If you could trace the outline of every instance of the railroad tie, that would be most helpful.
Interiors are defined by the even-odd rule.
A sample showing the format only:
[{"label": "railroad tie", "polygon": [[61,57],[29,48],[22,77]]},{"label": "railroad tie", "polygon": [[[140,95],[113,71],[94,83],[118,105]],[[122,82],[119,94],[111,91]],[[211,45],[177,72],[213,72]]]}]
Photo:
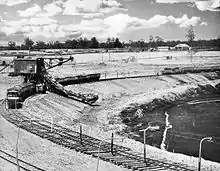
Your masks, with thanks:
[{"label": "railroad tie", "polygon": [[121,165],[123,163],[119,161],[126,159],[124,158],[126,157],[120,156],[113,156],[110,152],[109,154],[105,156],[103,155],[104,158],[109,161],[118,165]]},{"label": "railroad tie", "polygon": [[156,171],[159,170],[157,171],[161,170],[168,171],[168,168],[164,168],[160,166],[145,166],[147,167],[142,167],[138,168],[138,171]]},{"label": "railroad tie", "polygon": [[[53,126],[53,133],[50,132],[51,128],[50,123],[46,121],[44,122],[38,121],[34,121],[36,122],[32,122],[31,128],[28,123],[24,123],[21,127],[26,130],[34,134],[47,139],[55,143],[63,146],[67,148],[87,154],[91,155],[94,157],[98,157],[103,160],[111,162],[117,165],[121,165],[127,168],[134,170],[145,171],[149,170],[156,171],[162,170],[167,171],[167,170],[180,171],[192,171],[186,168],[188,167],[177,163],[167,163],[163,161],[155,160],[148,158],[146,163],[144,163],[143,158],[141,153],[135,153],[131,151],[131,149],[121,146],[114,144],[113,152],[113,156],[110,150],[111,144],[107,142],[103,143],[100,149],[100,154],[98,151],[101,140],[82,134],[82,140],[81,140],[78,132],[71,130],[55,124]],[[20,120],[26,120],[30,118],[25,117],[23,113],[19,113],[19,111],[11,111],[11,112],[3,110],[2,114],[4,118],[10,122],[14,123],[15,125],[19,126]],[[2,105],[1,112],[4,107]],[[11,113],[10,115],[7,113]]]},{"label": "railroad tie", "polygon": [[134,162],[130,163],[132,162],[124,162],[121,164],[127,167],[132,169],[133,170],[137,170],[139,166],[140,167],[144,167],[145,166],[146,168],[147,164],[146,163]]},{"label": "railroad tie", "polygon": [[[101,150],[98,152],[98,149],[93,149],[89,150],[83,150],[81,151],[87,154],[91,155],[91,154],[95,156],[94,154],[97,153],[101,153],[100,154],[104,153],[108,153],[111,151],[109,150]],[[100,159],[102,157],[104,157],[100,155]]]}]

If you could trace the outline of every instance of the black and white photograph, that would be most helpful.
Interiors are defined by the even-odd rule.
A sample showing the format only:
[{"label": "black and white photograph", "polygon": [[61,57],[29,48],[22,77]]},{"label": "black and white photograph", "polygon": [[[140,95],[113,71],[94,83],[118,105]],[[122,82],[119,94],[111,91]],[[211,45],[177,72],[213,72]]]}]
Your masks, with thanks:
[{"label": "black and white photograph", "polygon": [[220,171],[220,0],[0,0],[0,171]]}]

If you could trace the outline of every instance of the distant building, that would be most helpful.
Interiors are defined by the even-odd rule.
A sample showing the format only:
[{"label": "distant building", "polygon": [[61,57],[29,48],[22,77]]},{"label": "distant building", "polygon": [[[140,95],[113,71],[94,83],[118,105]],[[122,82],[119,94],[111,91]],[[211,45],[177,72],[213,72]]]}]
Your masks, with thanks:
[{"label": "distant building", "polygon": [[179,44],[175,46],[175,50],[181,50],[179,51],[186,50],[190,50],[190,46],[189,46],[186,44]]},{"label": "distant building", "polygon": [[168,46],[160,46],[156,49],[159,51],[169,51],[170,49],[170,47]]},{"label": "distant building", "polygon": [[150,48],[147,50],[151,52],[156,51],[156,48]]}]

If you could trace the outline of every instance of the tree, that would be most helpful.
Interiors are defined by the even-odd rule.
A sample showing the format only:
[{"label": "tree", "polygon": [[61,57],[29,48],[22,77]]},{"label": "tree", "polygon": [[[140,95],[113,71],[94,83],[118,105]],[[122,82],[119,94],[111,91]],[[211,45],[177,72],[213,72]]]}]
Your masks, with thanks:
[{"label": "tree", "polygon": [[194,38],[195,40],[195,35],[193,26],[191,25],[189,25],[187,32],[186,37],[191,47],[191,63],[192,61],[192,45]]},{"label": "tree", "polygon": [[54,44],[54,48],[57,49],[62,49],[62,43],[59,41],[55,41]]},{"label": "tree", "polygon": [[72,49],[73,48],[72,45],[72,41],[70,40],[66,40],[64,44],[64,48],[68,49]]},{"label": "tree", "polygon": [[138,41],[139,43],[139,47],[144,48],[145,47],[145,43],[143,39],[142,39]]},{"label": "tree", "polygon": [[20,48],[21,50],[25,50],[26,49],[25,44],[21,44]]},{"label": "tree", "polygon": [[92,37],[91,40],[90,48],[98,48],[99,43],[97,39],[95,38],[97,37]]},{"label": "tree", "polygon": [[106,48],[106,43],[104,42],[100,42],[99,45],[100,48]]},{"label": "tree", "polygon": [[157,47],[162,45],[163,43],[163,39],[159,36],[157,36],[155,37],[156,41],[156,45]]},{"label": "tree", "polygon": [[77,40],[73,39],[72,42],[72,48],[77,48],[77,44],[78,44]]},{"label": "tree", "polygon": [[149,42],[150,48],[151,48],[154,41],[154,38],[151,34],[149,37]]},{"label": "tree", "polygon": [[31,49],[33,47],[34,43],[29,37],[24,39],[24,43],[25,49]]},{"label": "tree", "polygon": [[87,38],[84,38],[80,37],[77,41],[77,48],[80,49],[84,49],[88,48],[89,42]]},{"label": "tree", "polygon": [[114,48],[122,48],[122,44],[119,40],[119,38],[116,38],[114,44]]},{"label": "tree", "polygon": [[9,50],[13,50],[16,49],[16,43],[12,41],[9,41],[8,44]]},{"label": "tree", "polygon": [[45,42],[43,41],[37,41],[35,47],[37,49],[46,49],[47,46]]},{"label": "tree", "polygon": [[107,37],[106,43],[106,47],[109,48],[113,48],[114,44],[112,41],[114,39],[108,38]]},{"label": "tree", "polygon": [[193,26],[191,25],[189,25],[187,29],[189,29],[187,31],[186,38],[188,41],[191,47],[192,47],[193,40],[195,39],[195,35]]},{"label": "tree", "polygon": [[86,37],[84,38],[83,39],[83,48],[85,49],[89,48],[89,41]]}]

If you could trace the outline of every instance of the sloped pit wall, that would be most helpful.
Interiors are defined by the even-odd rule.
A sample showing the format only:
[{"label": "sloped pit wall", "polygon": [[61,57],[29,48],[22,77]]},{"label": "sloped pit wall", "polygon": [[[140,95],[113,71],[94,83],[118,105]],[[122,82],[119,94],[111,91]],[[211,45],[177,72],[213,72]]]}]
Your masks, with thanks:
[{"label": "sloped pit wall", "polygon": [[[166,126],[164,120],[165,122],[165,117],[164,113],[165,113],[167,109],[175,105],[182,104],[188,101],[205,98],[214,97],[220,97],[219,93],[220,89],[212,86],[213,85],[208,84],[206,85],[198,85],[198,87],[189,88],[185,91],[181,93],[177,91],[171,91],[166,94],[167,95],[162,95],[153,99],[149,102],[144,104],[133,103],[121,111],[119,115],[122,121],[125,125],[125,126],[122,131],[121,131],[117,133],[126,135],[131,138],[135,139],[140,140],[140,136],[142,136],[143,132],[138,132],[138,130],[144,129],[150,125],[151,126],[158,126],[163,130]],[[158,146],[158,138],[161,139],[162,134],[160,137],[156,136],[157,138],[151,140],[153,141],[148,143],[152,145]],[[150,135],[148,136],[152,136],[154,135]]]},{"label": "sloped pit wall", "polygon": [[[147,131],[146,136],[146,140],[147,144],[157,147],[164,150],[168,150],[174,152],[178,152],[183,153],[189,155],[197,156],[198,152],[199,141],[184,138],[180,139],[174,135],[178,131],[182,130],[184,133],[186,123],[191,124],[194,114],[192,113],[185,114],[184,111],[180,110],[176,113],[170,113],[173,106],[184,106],[186,102],[193,101],[201,99],[213,98],[220,99],[220,84],[213,86],[209,84],[204,85],[199,85],[196,87],[189,88],[182,93],[175,91],[171,91],[164,95],[158,96],[149,102],[145,104],[140,104],[134,103],[127,107],[120,113],[120,117],[123,123],[126,125],[123,129],[119,134],[122,134],[143,143],[143,132],[139,132],[149,126],[154,127],[159,127],[159,131]],[[210,154],[204,157],[209,160],[218,161],[215,154]],[[191,138],[202,137],[192,130],[193,131],[188,133],[193,137]],[[180,125],[173,123],[174,116],[178,121]],[[195,120],[195,124],[200,124],[200,121]],[[204,120],[204,116],[202,112],[200,117]],[[194,126],[189,126],[196,129],[197,125]],[[210,116],[210,120],[215,118],[212,116]],[[185,132],[189,131],[188,127]],[[203,112],[204,108],[200,110]],[[195,133],[195,136],[192,135]],[[194,118],[198,118],[199,116]],[[174,143],[179,142],[176,144]]]},{"label": "sloped pit wall", "polygon": [[[197,88],[190,88],[186,90],[183,94],[174,92],[170,92],[166,95],[162,95],[160,98],[156,98],[149,102],[150,103],[142,104],[133,103],[122,111],[121,111],[120,115],[123,120],[124,123],[134,122],[136,120],[141,120],[141,119],[145,113],[155,111],[153,110],[166,108],[176,104],[180,104],[186,102],[184,101],[188,101],[203,98],[211,97],[215,96],[216,97],[220,96],[220,84],[217,84],[214,88],[212,85],[208,84],[206,85],[200,85],[199,84]],[[143,110],[139,113],[138,110]]]}]

